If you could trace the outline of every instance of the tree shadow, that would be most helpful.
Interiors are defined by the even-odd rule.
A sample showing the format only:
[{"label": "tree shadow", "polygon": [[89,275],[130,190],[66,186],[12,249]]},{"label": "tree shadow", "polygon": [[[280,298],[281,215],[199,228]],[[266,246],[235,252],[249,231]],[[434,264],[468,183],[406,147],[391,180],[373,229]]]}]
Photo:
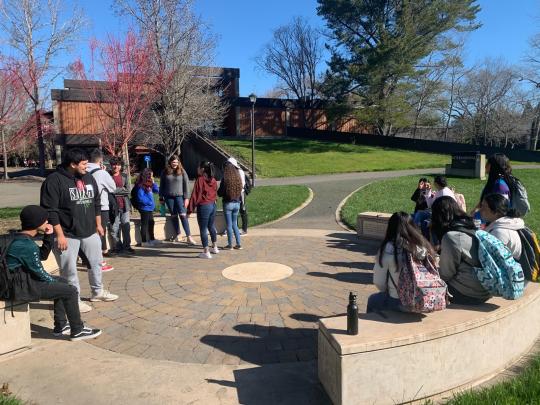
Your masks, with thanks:
[{"label": "tree shadow", "polygon": [[355,234],[343,232],[336,232],[328,235],[329,239],[327,241],[327,247],[331,248],[340,249],[361,253],[372,256],[375,256],[380,246],[380,241],[375,240],[361,239]]},{"label": "tree shadow", "polygon": [[373,263],[367,262],[323,262],[322,264],[333,267],[343,267],[353,269],[366,270],[370,271],[373,270]]},{"label": "tree shadow", "polygon": [[501,307],[500,306],[492,303],[487,302],[480,305],[465,305],[455,304],[451,303],[447,308],[449,310],[464,310],[480,312],[491,312],[496,310]]},{"label": "tree shadow", "polygon": [[358,284],[371,285],[373,284],[373,273],[357,272],[328,273],[322,272],[308,272],[307,275],[318,277],[322,277],[334,279],[338,281],[349,283],[354,283]]}]

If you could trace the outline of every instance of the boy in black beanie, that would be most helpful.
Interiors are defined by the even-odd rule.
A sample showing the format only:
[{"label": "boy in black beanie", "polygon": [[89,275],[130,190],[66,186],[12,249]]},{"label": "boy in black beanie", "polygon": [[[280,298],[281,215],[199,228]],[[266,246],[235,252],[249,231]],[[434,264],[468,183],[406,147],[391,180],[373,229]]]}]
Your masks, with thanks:
[{"label": "boy in black beanie", "polygon": [[[101,334],[101,330],[85,327],[82,321],[78,305],[78,293],[75,287],[66,283],[63,279],[49,275],[42,266],[41,260],[46,260],[51,250],[53,229],[47,222],[48,212],[40,206],[30,205],[22,210],[20,216],[22,230],[16,234],[8,248],[6,258],[9,272],[24,271],[30,275],[30,282],[39,290],[39,297],[34,298],[41,300],[54,300],[54,336],[60,336],[69,334],[71,340],[79,340],[95,338]],[[44,241],[41,249],[32,239],[39,233],[44,235]]]}]

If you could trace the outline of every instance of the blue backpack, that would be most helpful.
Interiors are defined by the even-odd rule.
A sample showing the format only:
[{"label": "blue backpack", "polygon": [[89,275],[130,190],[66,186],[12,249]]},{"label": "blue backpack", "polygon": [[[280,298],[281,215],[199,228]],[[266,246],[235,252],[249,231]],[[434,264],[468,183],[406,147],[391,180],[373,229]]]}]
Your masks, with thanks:
[{"label": "blue backpack", "polygon": [[494,236],[482,230],[468,230],[461,230],[477,239],[478,243],[478,256],[482,266],[481,268],[474,268],[477,278],[485,289],[493,296],[501,296],[506,299],[513,300],[520,298],[523,294],[525,277],[521,265],[514,259],[512,254],[502,242]]}]

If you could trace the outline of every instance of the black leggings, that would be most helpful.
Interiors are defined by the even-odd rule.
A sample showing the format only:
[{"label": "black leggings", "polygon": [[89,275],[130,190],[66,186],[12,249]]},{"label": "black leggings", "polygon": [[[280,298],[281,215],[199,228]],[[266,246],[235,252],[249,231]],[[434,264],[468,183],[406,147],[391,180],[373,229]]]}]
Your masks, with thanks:
[{"label": "black leggings", "polygon": [[155,223],[153,217],[153,211],[139,211],[141,218],[141,238],[142,242],[147,242],[155,239],[154,236],[154,225]]}]

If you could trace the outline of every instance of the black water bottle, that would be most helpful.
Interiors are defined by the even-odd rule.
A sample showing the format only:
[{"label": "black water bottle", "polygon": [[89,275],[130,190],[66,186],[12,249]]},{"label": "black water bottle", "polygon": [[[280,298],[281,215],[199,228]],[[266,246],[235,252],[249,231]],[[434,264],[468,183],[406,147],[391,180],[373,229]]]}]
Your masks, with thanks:
[{"label": "black water bottle", "polygon": [[347,335],[358,335],[358,308],[356,300],[357,296],[350,291],[349,298],[349,303],[347,307]]}]

